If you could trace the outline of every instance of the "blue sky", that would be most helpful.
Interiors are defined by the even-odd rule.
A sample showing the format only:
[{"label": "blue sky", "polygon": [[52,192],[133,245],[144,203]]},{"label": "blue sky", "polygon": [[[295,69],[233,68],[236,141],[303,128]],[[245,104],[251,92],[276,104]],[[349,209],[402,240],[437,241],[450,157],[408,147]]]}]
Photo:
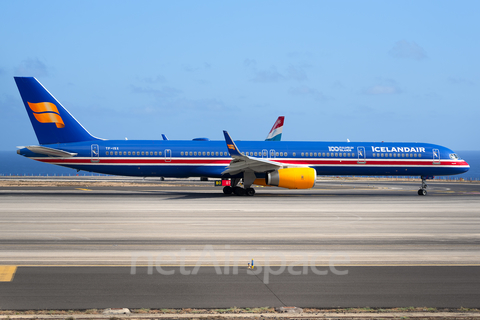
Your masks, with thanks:
[{"label": "blue sky", "polygon": [[12,76],[35,76],[95,136],[110,139],[160,139],[163,132],[171,139],[189,139],[202,136],[220,141],[224,128],[237,140],[264,140],[278,115],[286,115],[283,140],[418,141],[436,143],[458,150],[479,150],[480,86],[480,1],[115,1],[2,1],[0,13],[0,132],[0,150],[14,150],[17,145],[38,144]]}]

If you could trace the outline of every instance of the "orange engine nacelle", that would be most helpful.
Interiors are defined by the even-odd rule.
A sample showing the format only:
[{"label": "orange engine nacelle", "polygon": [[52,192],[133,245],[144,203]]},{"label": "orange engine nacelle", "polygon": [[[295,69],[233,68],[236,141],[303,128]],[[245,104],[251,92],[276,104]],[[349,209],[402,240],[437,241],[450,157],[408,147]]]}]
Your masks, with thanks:
[{"label": "orange engine nacelle", "polygon": [[265,183],[268,185],[291,189],[307,189],[315,187],[316,177],[316,170],[312,168],[287,168],[285,169],[280,169],[277,171],[270,172],[266,174]]}]

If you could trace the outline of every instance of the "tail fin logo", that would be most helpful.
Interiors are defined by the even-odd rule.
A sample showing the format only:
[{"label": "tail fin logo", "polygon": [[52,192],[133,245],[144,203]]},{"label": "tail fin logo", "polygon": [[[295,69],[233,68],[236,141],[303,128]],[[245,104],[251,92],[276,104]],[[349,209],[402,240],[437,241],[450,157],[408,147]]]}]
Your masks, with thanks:
[{"label": "tail fin logo", "polygon": [[235,148],[233,144],[227,144],[228,148],[232,150],[235,150]]},{"label": "tail fin logo", "polygon": [[27,102],[34,115],[37,121],[41,123],[55,123],[57,128],[64,128],[65,126],[63,121],[55,104],[48,102],[33,103]]}]

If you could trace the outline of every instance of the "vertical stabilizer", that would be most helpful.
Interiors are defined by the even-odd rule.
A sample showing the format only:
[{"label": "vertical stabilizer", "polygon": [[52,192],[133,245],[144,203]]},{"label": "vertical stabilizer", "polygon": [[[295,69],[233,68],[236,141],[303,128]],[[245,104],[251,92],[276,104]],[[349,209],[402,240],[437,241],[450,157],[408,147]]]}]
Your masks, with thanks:
[{"label": "vertical stabilizer", "polygon": [[93,136],[58,102],[38,80],[33,77],[16,77],[14,78],[38,140],[40,144],[66,143],[86,141],[101,140]]},{"label": "vertical stabilizer", "polygon": [[281,141],[282,132],[283,130],[284,120],[284,116],[279,116],[268,135],[265,141]]}]

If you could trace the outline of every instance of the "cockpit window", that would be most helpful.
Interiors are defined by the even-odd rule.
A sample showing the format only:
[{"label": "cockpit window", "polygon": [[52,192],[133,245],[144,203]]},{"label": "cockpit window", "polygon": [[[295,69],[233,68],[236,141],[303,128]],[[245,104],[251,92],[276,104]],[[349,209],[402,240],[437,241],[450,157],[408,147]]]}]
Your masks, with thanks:
[{"label": "cockpit window", "polygon": [[458,160],[459,159],[458,155],[453,153],[454,154],[449,154],[450,159],[454,160]]}]

